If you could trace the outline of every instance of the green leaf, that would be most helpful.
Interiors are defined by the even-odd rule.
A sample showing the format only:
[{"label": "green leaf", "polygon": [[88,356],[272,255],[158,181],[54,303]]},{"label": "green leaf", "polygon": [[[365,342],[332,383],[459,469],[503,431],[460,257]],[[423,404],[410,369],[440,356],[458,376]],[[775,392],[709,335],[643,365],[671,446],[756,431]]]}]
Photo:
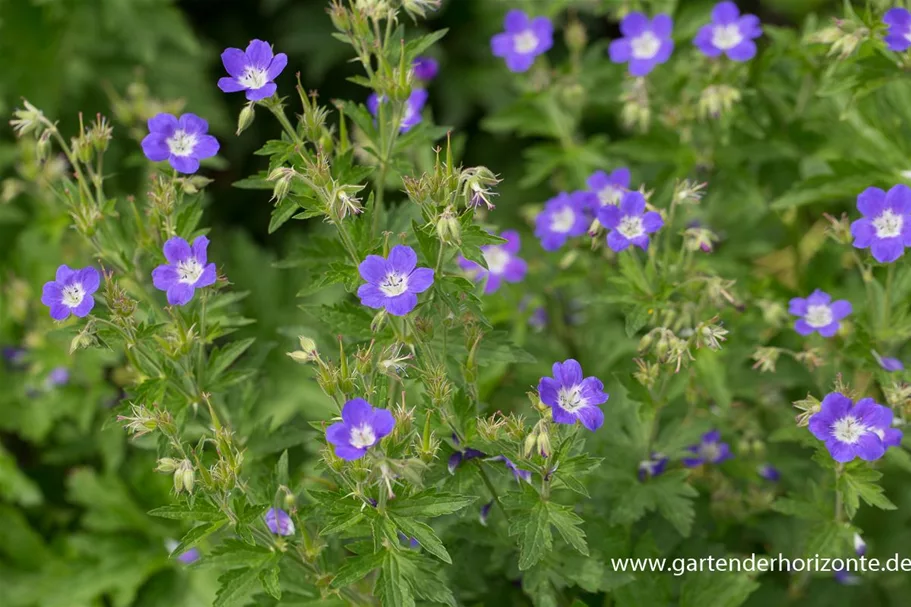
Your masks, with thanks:
[{"label": "green leaf", "polygon": [[626,314],[625,321],[625,329],[627,337],[633,338],[647,323],[651,312],[651,307],[644,305],[636,305],[630,312]]},{"label": "green leaf", "polygon": [[235,341],[221,348],[217,348],[213,351],[209,360],[207,377],[210,381],[214,381],[254,343],[255,338],[248,338],[239,341]]},{"label": "green leaf", "polygon": [[684,607],[705,607],[709,604],[713,607],[738,607],[744,603],[752,593],[758,589],[760,584],[746,573],[740,572],[729,572],[720,574],[716,572],[695,572],[687,574],[682,585],[679,606]]},{"label": "green leaf", "polygon": [[447,34],[448,29],[442,29],[412,40],[405,44],[404,50],[406,61],[411,62],[415,58],[441,39]]},{"label": "green leaf", "polygon": [[181,520],[189,520],[209,522],[217,521],[225,518],[225,514],[205,502],[198,502],[192,505],[188,504],[178,504],[156,508],[148,512],[149,515],[168,519]]},{"label": "green leaf", "polygon": [[407,518],[395,517],[392,519],[404,534],[417,540],[423,549],[448,564],[452,563],[451,557],[440,539],[436,535],[431,527],[423,523]]},{"label": "green leaf", "polygon": [[410,583],[403,573],[403,559],[394,551],[386,551],[376,585],[375,592],[382,605],[386,605],[398,607],[415,607],[414,594]]},{"label": "green leaf", "polygon": [[390,513],[406,517],[428,517],[432,518],[453,513],[467,506],[477,500],[476,496],[467,496],[445,493],[441,493],[434,489],[430,489],[402,499],[398,499],[387,505],[387,509]]},{"label": "green leaf", "polygon": [[275,472],[276,480],[279,485],[285,486],[289,486],[289,476],[288,453],[287,449],[282,452],[282,453],[276,465]]},{"label": "green leaf", "polygon": [[268,228],[268,233],[271,234],[275,232],[293,216],[300,208],[292,198],[286,197],[272,210],[270,221]]},{"label": "green leaf", "polygon": [[360,513],[353,514],[345,512],[332,518],[328,524],[320,531],[320,535],[333,535],[338,534],[356,525],[365,519],[364,515]]},{"label": "green leaf", "polygon": [[587,544],[585,540],[585,533],[578,527],[585,521],[574,513],[570,507],[549,502],[547,505],[550,521],[566,542],[573,546],[573,548],[582,554],[588,556],[589,552]]},{"label": "green leaf", "polygon": [[279,581],[279,570],[278,566],[274,566],[261,571],[259,575],[260,581],[264,590],[271,596],[277,600],[281,599],[282,593]]},{"label": "green leaf", "polygon": [[217,592],[213,607],[230,607],[233,605],[239,605],[241,601],[247,598],[255,586],[258,578],[259,572],[259,568],[249,568],[240,570],[231,570],[226,572],[219,577],[220,588]]},{"label": "green leaf", "polygon": [[656,510],[685,537],[689,535],[695,515],[692,498],[697,496],[698,492],[686,482],[688,471],[672,471],[642,483],[633,482],[625,490],[621,491],[611,517],[612,523],[628,525],[638,520],[647,512]]},{"label": "green leaf", "polygon": [[862,466],[846,468],[838,478],[837,490],[841,493],[845,511],[851,520],[856,513],[861,499],[869,505],[885,510],[895,510],[896,506],[885,496],[882,487],[876,483],[882,476],[881,472]]},{"label": "green leaf", "polygon": [[258,569],[263,566],[273,555],[272,551],[265,547],[247,543],[236,539],[228,539],[217,546],[214,550],[192,564],[193,569],[233,569],[249,567]]},{"label": "green leaf", "polygon": [[208,524],[199,525],[191,529],[182,537],[178,546],[173,549],[172,554],[177,555],[182,554],[199,543],[207,537],[217,531],[228,522],[226,518],[207,525]]},{"label": "green leaf", "polygon": [[550,526],[550,519],[547,506],[544,502],[536,502],[529,511],[512,510],[509,534],[517,536],[520,551],[519,560],[519,569],[524,571],[534,566],[552,549],[552,534]]},{"label": "green leaf", "polygon": [[332,580],[331,585],[334,588],[340,588],[348,586],[357,582],[366,576],[372,571],[382,565],[386,556],[386,551],[381,551],[367,555],[358,555],[353,557],[347,558]]}]

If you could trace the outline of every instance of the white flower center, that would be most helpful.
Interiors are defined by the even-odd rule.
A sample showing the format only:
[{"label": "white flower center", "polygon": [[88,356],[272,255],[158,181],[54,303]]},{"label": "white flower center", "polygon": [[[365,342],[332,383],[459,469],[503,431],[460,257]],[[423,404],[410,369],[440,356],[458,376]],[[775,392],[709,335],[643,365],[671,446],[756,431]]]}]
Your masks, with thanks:
[{"label": "white flower center", "polygon": [[497,275],[502,274],[505,270],[511,258],[511,255],[500,247],[491,247],[484,251],[483,255],[487,264],[490,273]]},{"label": "white flower center", "polygon": [[725,25],[720,25],[713,28],[712,37],[712,45],[722,50],[727,50],[735,47],[743,41],[743,36],[740,31],[739,27],[735,24],[729,24]]},{"label": "white flower center", "polygon": [[558,403],[561,408],[570,413],[574,413],[587,406],[587,400],[581,394],[581,385],[577,384],[568,388],[566,387],[561,387],[558,393]]},{"label": "white flower center", "polygon": [[631,52],[634,59],[652,59],[658,52],[662,41],[649,30],[636,37],[631,40]]},{"label": "white flower center", "polygon": [[641,217],[628,215],[622,218],[617,228],[619,233],[628,239],[636,238],[644,234],[644,228]]},{"label": "white flower center", "polygon": [[834,437],[841,442],[849,444],[855,444],[862,436],[868,432],[868,428],[851,415],[847,415],[834,423],[831,427],[832,432]]},{"label": "white flower center", "polygon": [[195,284],[199,279],[203,272],[203,267],[196,258],[188,258],[177,263],[177,267],[178,279],[180,283],[191,285]]},{"label": "white flower center", "polygon": [[567,206],[553,213],[551,220],[551,230],[560,233],[567,233],[573,226],[576,218],[575,213],[572,208]]},{"label": "white flower center", "polygon": [[81,304],[86,294],[83,285],[80,283],[73,283],[62,288],[62,300],[63,304],[70,308],[75,308]]},{"label": "white flower center", "polygon": [[613,205],[614,206],[618,205],[623,195],[623,190],[613,185],[608,185],[598,191],[597,195],[601,206]]},{"label": "white flower center", "polygon": [[895,214],[892,210],[887,209],[872,222],[876,230],[877,238],[892,238],[900,235],[902,231],[904,220],[903,216]]},{"label": "white flower center", "polygon": [[534,51],[537,47],[539,43],[539,40],[532,30],[528,29],[519,34],[513,35],[514,51],[520,54],[528,54]]},{"label": "white flower center", "polygon": [[195,134],[191,134],[181,129],[177,129],[171,137],[165,140],[171,154],[175,156],[182,157],[191,155],[198,142],[198,138]]},{"label": "white flower center", "polygon": [[823,304],[821,305],[810,305],[804,318],[805,322],[812,327],[817,328],[825,327],[832,323],[833,319],[833,315],[830,306]]},{"label": "white flower center", "polygon": [[394,297],[402,294],[407,291],[408,285],[408,276],[397,272],[389,272],[380,284],[379,288],[382,293],[388,297]]},{"label": "white flower center", "polygon": [[702,443],[699,448],[699,454],[702,459],[712,462],[718,458],[721,454],[721,450],[718,443],[712,442]]},{"label": "white flower center", "polygon": [[264,69],[258,68],[251,66],[247,66],[242,75],[236,80],[244,87],[251,89],[258,89],[263,87],[268,81],[267,71]]},{"label": "white flower center", "polygon": [[349,441],[352,447],[359,448],[366,448],[372,446],[376,441],[376,437],[372,427],[366,425],[365,425],[351,429],[350,434]]}]

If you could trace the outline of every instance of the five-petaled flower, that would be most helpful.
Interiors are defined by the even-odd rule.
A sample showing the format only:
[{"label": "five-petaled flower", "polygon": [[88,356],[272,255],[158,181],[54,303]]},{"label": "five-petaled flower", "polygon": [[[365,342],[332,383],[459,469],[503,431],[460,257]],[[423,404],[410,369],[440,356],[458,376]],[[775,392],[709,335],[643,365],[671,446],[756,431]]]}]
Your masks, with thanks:
[{"label": "five-petaled flower", "polygon": [[822,440],[834,460],[842,463],[852,461],[856,456],[868,462],[882,457],[889,446],[897,445],[901,440],[902,432],[891,427],[893,415],[892,410],[876,403],[873,398],[864,398],[854,403],[846,396],[836,391],[827,395],[822,401],[820,410],[809,418],[808,430],[818,439]]},{"label": "five-petaled flower", "polygon": [[659,213],[652,211],[646,211],[646,202],[642,193],[638,191],[630,191],[623,194],[622,200],[618,206],[608,205],[600,207],[598,211],[598,220],[610,231],[607,237],[607,244],[613,251],[618,252],[625,250],[632,244],[644,250],[648,249],[649,241],[649,234],[656,232],[665,225],[663,219]]},{"label": "five-petaled flower", "polygon": [[629,74],[638,77],[646,76],[657,65],[666,62],[673,52],[674,44],[671,38],[673,23],[671,17],[665,14],[656,15],[651,21],[642,12],[631,12],[620,23],[622,38],[612,41],[609,47],[609,56],[613,63],[629,63]]},{"label": "five-petaled flower", "polygon": [[436,59],[426,56],[419,56],[414,59],[412,63],[412,71],[416,79],[426,82],[432,80],[436,77],[439,69],[439,65]]},{"label": "five-petaled flower", "polygon": [[[422,117],[421,113],[429,95],[425,89],[414,89],[405,102],[402,117],[400,123],[400,132],[404,133],[408,131],[417,124],[421,122]],[[381,102],[385,104],[386,98],[373,93],[368,97],[367,104],[367,108],[373,116],[377,116]],[[389,111],[387,110],[387,119]]]},{"label": "five-petaled flower", "polygon": [[893,51],[900,52],[907,50],[911,45],[911,13],[906,9],[897,7],[889,10],[883,15],[883,21],[888,27],[888,31],[884,39],[889,49]]},{"label": "five-petaled flower", "polygon": [[544,377],[540,379],[538,390],[542,402],[551,408],[554,422],[562,424],[575,424],[578,419],[589,431],[596,431],[604,423],[604,414],[599,406],[607,401],[610,396],[604,392],[603,382],[594,377],[583,377],[582,367],[575,359],[569,359],[561,363],[554,363],[552,369],[553,377]]},{"label": "five-petaled flower", "polygon": [[531,19],[521,10],[513,9],[508,12],[504,20],[504,32],[494,35],[491,40],[492,53],[497,57],[504,58],[509,70],[516,73],[527,71],[532,65],[536,57],[547,52],[553,46],[553,25],[547,17],[536,17]]},{"label": "five-petaled flower", "polygon": [[754,15],[740,15],[740,11],[734,2],[724,1],[716,5],[712,11],[712,23],[704,26],[700,29],[693,42],[703,54],[709,57],[717,57],[723,53],[733,61],[742,62],[747,61],[755,56],[757,48],[753,40],[763,35],[759,19]]},{"label": "five-petaled flower", "polygon": [[846,300],[831,301],[831,296],[821,290],[817,289],[806,298],[792,298],[789,303],[789,313],[801,317],[795,323],[794,328],[800,334],[806,336],[817,332],[824,337],[833,337],[840,327],[840,321],[852,313],[852,304]]},{"label": "five-petaled flower", "polygon": [[903,255],[905,246],[911,246],[911,188],[901,184],[893,187],[886,193],[882,189],[874,187],[867,188],[857,198],[857,207],[863,217],[853,222],[850,228],[855,240],[853,246],[861,249],[870,248],[874,258],[881,263],[891,263]]},{"label": "five-petaled flower", "polygon": [[588,192],[574,192],[570,194],[563,192],[546,202],[543,210],[536,216],[535,236],[539,238],[544,249],[550,251],[556,250],[563,246],[568,238],[585,234],[588,227],[588,218],[585,212],[591,198]]},{"label": "five-petaled flower", "polygon": [[461,256],[459,260],[460,267],[473,275],[477,282],[482,282],[486,279],[485,293],[489,294],[498,290],[504,280],[511,283],[521,282],[524,278],[527,271],[527,262],[516,256],[520,247],[520,238],[518,233],[511,230],[506,230],[500,236],[508,241],[498,245],[487,245],[481,247],[482,253],[487,264],[487,269]]},{"label": "five-petaled flower", "polygon": [[288,58],[283,52],[273,56],[271,44],[254,38],[248,45],[245,51],[237,48],[227,48],[221,55],[222,62],[229,76],[220,78],[217,84],[222,91],[228,93],[246,91],[246,98],[250,101],[259,101],[275,94],[277,87],[273,80],[286,68]]},{"label": "five-petaled flower", "polygon": [[219,144],[215,137],[208,135],[208,123],[203,119],[191,113],[183,114],[179,119],[172,114],[161,113],[148,120],[149,133],[140,144],[147,159],[157,162],[167,160],[176,171],[187,174],[195,173],[199,168],[200,160],[215,156],[219,149]]},{"label": "five-petaled flower", "polygon": [[597,196],[597,207],[591,210],[596,213],[598,208],[608,205],[619,205],[625,192],[629,191],[630,177],[630,172],[628,168],[624,167],[620,167],[609,174],[603,171],[597,171],[590,176],[587,180],[587,184],[591,192]]},{"label": "five-petaled flower", "polygon": [[714,430],[702,435],[700,443],[688,447],[688,451],[694,454],[694,457],[682,459],[683,463],[686,467],[696,467],[706,463],[718,464],[734,457],[728,444],[721,441],[720,431]]},{"label": "five-petaled flower", "polygon": [[657,452],[652,452],[649,458],[640,462],[638,466],[637,475],[640,482],[642,482],[649,478],[655,477],[661,475],[664,471],[669,460],[667,456]]},{"label": "five-petaled flower", "polygon": [[343,407],[341,416],[343,420],[328,427],[326,431],[327,441],[333,445],[336,456],[347,461],[356,460],[364,456],[369,448],[375,445],[384,437],[391,433],[395,425],[395,420],[388,410],[379,408],[375,409],[366,401],[360,398],[356,398],[346,402]]},{"label": "five-petaled flower", "polygon": [[195,289],[209,286],[215,283],[217,276],[215,263],[207,263],[207,247],[210,241],[204,236],[198,236],[191,245],[181,237],[174,237],[165,242],[163,252],[168,263],[160,265],[153,270],[152,277],[155,288],[166,292],[169,305],[183,306],[192,299]]},{"label": "five-petaled flower", "polygon": [[374,309],[383,308],[390,314],[396,316],[404,316],[411,312],[418,303],[417,294],[426,291],[434,282],[434,269],[417,267],[417,255],[411,247],[404,245],[396,245],[390,252],[388,258],[370,254],[358,267],[360,275],[367,283],[360,286],[357,293],[363,305]]},{"label": "five-petaled flower", "polygon": [[70,268],[66,265],[60,265],[56,273],[55,280],[45,283],[42,290],[41,302],[50,308],[50,316],[55,320],[60,321],[64,320],[71,314],[78,317],[84,317],[90,313],[95,303],[93,295],[100,285],[100,276],[98,271],[92,267],[75,270]]},{"label": "five-petaled flower", "polygon": [[264,517],[265,522],[268,528],[273,534],[285,536],[289,536],[295,534],[295,525],[288,513],[281,509],[272,507],[268,510]]}]

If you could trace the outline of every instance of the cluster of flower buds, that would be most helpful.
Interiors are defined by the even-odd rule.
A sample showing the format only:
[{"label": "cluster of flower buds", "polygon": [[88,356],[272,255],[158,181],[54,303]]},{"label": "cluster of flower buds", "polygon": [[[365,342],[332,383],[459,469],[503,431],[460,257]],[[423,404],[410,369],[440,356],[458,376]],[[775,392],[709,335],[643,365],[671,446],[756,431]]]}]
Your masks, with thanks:
[{"label": "cluster of flower buds", "polygon": [[653,329],[640,339],[639,348],[640,355],[651,351],[658,363],[675,365],[675,372],[679,371],[683,365],[694,359],[689,349],[689,340],[678,337],[673,331],[665,327],[658,327]]},{"label": "cluster of flower buds", "polygon": [[158,460],[156,471],[170,474],[173,473],[174,492],[179,493],[184,490],[188,493],[192,493],[195,481],[195,471],[192,463],[187,459],[177,460],[170,458],[162,458]]},{"label": "cluster of flower buds", "polygon": [[131,415],[128,416],[118,415],[117,420],[125,423],[124,427],[129,434],[137,438],[155,431],[160,430],[167,434],[172,434],[175,430],[174,420],[168,411],[156,408],[151,410],[144,405],[131,404],[130,409]]},{"label": "cluster of flower buds", "polygon": [[706,87],[702,92],[699,99],[697,109],[698,116],[701,120],[714,119],[719,119],[725,114],[729,113],[734,106],[741,101],[742,96],[739,90],[731,86],[724,84],[719,84]]},{"label": "cluster of flower buds", "polygon": [[831,56],[837,55],[839,60],[844,60],[853,53],[861,42],[869,37],[871,32],[865,25],[852,20],[833,18],[832,25],[810,34],[805,40],[810,43],[831,45],[827,55]]}]

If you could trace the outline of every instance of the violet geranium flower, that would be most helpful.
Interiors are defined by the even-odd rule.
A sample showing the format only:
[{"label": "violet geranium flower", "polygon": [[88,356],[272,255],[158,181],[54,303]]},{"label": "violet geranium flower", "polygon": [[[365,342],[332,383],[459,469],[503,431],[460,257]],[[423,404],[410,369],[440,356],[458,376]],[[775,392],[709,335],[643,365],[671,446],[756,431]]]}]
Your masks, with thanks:
[{"label": "violet geranium flower", "polygon": [[84,317],[90,313],[95,303],[93,296],[100,284],[100,276],[98,271],[92,267],[75,270],[64,264],[59,267],[56,273],[55,280],[45,283],[42,290],[41,302],[50,308],[50,316],[55,320],[60,321],[64,320],[71,314],[77,317]]},{"label": "violet geranium flower", "polygon": [[671,17],[665,14],[656,15],[651,21],[642,12],[631,12],[620,22],[620,29],[623,37],[611,42],[609,48],[610,60],[615,63],[629,63],[629,74],[636,77],[646,76],[657,65],[666,62],[673,52],[674,44],[671,38],[673,23]]},{"label": "violet geranium flower", "polygon": [[758,466],[757,469],[757,474],[764,479],[771,482],[778,482],[780,479],[780,471],[770,464],[766,463]]},{"label": "violet geranium flower", "polygon": [[608,174],[603,171],[598,171],[592,174],[587,180],[587,184],[591,192],[597,196],[597,207],[591,210],[596,213],[598,208],[608,205],[618,206],[625,192],[628,192],[630,181],[630,172],[628,168],[621,167]]},{"label": "violet geranium flower", "polygon": [[488,267],[484,268],[478,264],[460,256],[459,263],[460,267],[473,275],[476,282],[482,282],[486,279],[484,293],[489,294],[498,290],[503,281],[512,283],[521,282],[524,278],[527,271],[527,262],[516,256],[520,247],[520,237],[516,231],[506,230],[500,236],[508,241],[498,245],[482,245],[481,250]]},{"label": "violet geranium flower", "polygon": [[388,259],[377,255],[369,255],[358,267],[361,277],[367,282],[359,287],[357,294],[363,305],[374,309],[385,308],[388,313],[395,316],[404,316],[411,312],[418,303],[417,294],[426,291],[434,282],[434,269],[417,267],[417,255],[411,247],[404,245],[397,245],[390,251]]},{"label": "violet geranium flower", "polygon": [[264,516],[264,520],[269,530],[274,534],[284,536],[289,536],[295,534],[295,525],[289,514],[283,510],[273,507],[268,510]]},{"label": "violet geranium flower", "polygon": [[521,469],[517,467],[515,463],[505,456],[502,455],[491,458],[491,461],[502,461],[512,473],[517,482],[523,481],[531,483],[532,479],[532,475],[531,471]]},{"label": "violet geranium flower", "polygon": [[328,427],[326,431],[327,441],[333,445],[335,455],[343,460],[350,461],[356,460],[364,456],[369,448],[375,445],[384,437],[391,433],[395,425],[395,419],[388,410],[379,408],[375,409],[366,401],[360,398],[356,398],[346,402],[343,407],[341,416],[343,420]]},{"label": "violet geranium flower", "polygon": [[[403,114],[400,123],[400,132],[403,134],[422,121],[421,113],[428,98],[428,94],[426,90],[420,89],[414,89],[409,96],[405,103]],[[386,98],[373,93],[368,97],[367,104],[367,108],[373,116],[378,116],[380,103],[386,103]],[[388,115],[389,110],[386,110]]]},{"label": "violet geranium flower", "polygon": [[569,194],[562,192],[546,202],[544,208],[536,218],[535,236],[540,239],[542,247],[548,251],[554,251],[563,246],[568,238],[585,234],[588,227],[588,218],[586,214],[586,208],[589,197],[581,196],[577,193]]},{"label": "violet geranium flower", "polygon": [[196,289],[213,285],[217,278],[215,263],[207,263],[207,247],[210,241],[204,236],[198,236],[191,245],[181,237],[174,237],[165,242],[163,252],[168,263],[160,265],[153,270],[152,277],[155,288],[166,292],[169,305],[183,306],[191,300]]},{"label": "violet geranium flower", "polygon": [[419,80],[426,82],[433,80],[436,76],[439,70],[439,65],[436,59],[426,56],[419,56],[414,59],[412,63],[412,70],[415,77]]},{"label": "violet geranium flower", "polygon": [[589,431],[596,431],[604,423],[604,414],[599,406],[607,401],[610,396],[604,392],[603,382],[593,376],[584,378],[580,364],[575,359],[569,359],[561,363],[554,363],[552,368],[553,378],[545,377],[540,379],[538,390],[542,402],[551,408],[554,422],[562,424],[574,424],[579,420]]},{"label": "violet geranium flower", "polygon": [[712,23],[704,26],[700,29],[693,41],[694,45],[705,55],[709,57],[717,57],[723,53],[733,61],[744,62],[754,57],[756,53],[756,45],[752,40],[762,35],[762,30],[759,19],[754,15],[740,15],[740,11],[734,2],[726,1],[716,4],[712,11]]},{"label": "violet geranium flower", "polygon": [[281,53],[274,55],[270,44],[254,38],[248,45],[245,51],[237,48],[227,48],[221,55],[222,62],[230,77],[221,77],[217,84],[222,91],[228,93],[246,91],[246,98],[250,101],[259,101],[275,94],[277,87],[273,80],[284,70],[288,62],[287,54]]},{"label": "violet geranium flower", "polygon": [[833,337],[839,328],[841,320],[852,313],[852,304],[846,300],[831,301],[831,296],[821,290],[817,289],[806,298],[792,298],[789,303],[789,313],[801,317],[795,323],[794,328],[800,334],[806,336],[816,332],[825,337]]},{"label": "violet geranium flower", "polygon": [[873,461],[882,457],[887,447],[901,440],[901,431],[891,428],[892,414],[891,409],[878,404],[871,398],[860,399],[855,405],[846,395],[836,392],[826,395],[822,402],[820,410],[809,418],[808,430],[818,439],[822,440],[834,460],[842,463],[852,461],[856,456],[866,461]]},{"label": "violet geranium flower", "polygon": [[509,11],[505,17],[504,24],[505,31],[492,37],[491,42],[492,53],[497,57],[504,58],[509,70],[516,73],[525,72],[532,66],[536,57],[547,52],[553,46],[553,25],[547,17],[537,17],[530,19],[523,11],[515,9]]},{"label": "violet geranium flower", "polygon": [[694,457],[682,459],[685,467],[696,467],[706,463],[717,464],[721,463],[729,459],[733,458],[729,445],[721,441],[720,431],[714,430],[702,435],[700,443],[687,447],[689,451],[694,454]]},{"label": "violet geranium flower", "polygon": [[653,452],[648,459],[641,461],[638,466],[637,475],[640,482],[643,482],[647,479],[661,475],[664,471],[669,460],[667,456],[657,452]]},{"label": "violet geranium flower", "polygon": [[187,174],[195,173],[199,168],[200,160],[215,156],[219,149],[219,144],[215,137],[208,135],[208,122],[192,113],[183,114],[179,119],[172,114],[161,113],[148,120],[149,134],[142,140],[141,145],[144,153],[149,160],[156,162],[167,160],[176,171]]},{"label": "violet geranium flower", "polygon": [[863,217],[853,222],[850,228],[855,239],[853,244],[854,248],[870,248],[873,258],[882,263],[891,263],[903,255],[905,247],[911,246],[911,188],[902,184],[894,186],[886,193],[881,188],[869,187],[857,197],[857,207]]},{"label": "violet geranium flower", "polygon": [[649,243],[649,234],[656,232],[664,225],[663,219],[659,213],[652,211],[646,212],[646,202],[642,193],[638,191],[629,191],[624,194],[619,206],[609,205],[600,207],[598,211],[598,218],[601,224],[610,230],[607,237],[607,244],[613,251],[618,252],[625,250],[631,245],[637,246],[643,250],[647,250]]},{"label": "violet geranium flower", "polygon": [[902,52],[911,47],[911,13],[906,9],[898,7],[888,10],[883,17],[883,21],[888,27],[888,31],[884,39],[889,49],[896,52]]}]

